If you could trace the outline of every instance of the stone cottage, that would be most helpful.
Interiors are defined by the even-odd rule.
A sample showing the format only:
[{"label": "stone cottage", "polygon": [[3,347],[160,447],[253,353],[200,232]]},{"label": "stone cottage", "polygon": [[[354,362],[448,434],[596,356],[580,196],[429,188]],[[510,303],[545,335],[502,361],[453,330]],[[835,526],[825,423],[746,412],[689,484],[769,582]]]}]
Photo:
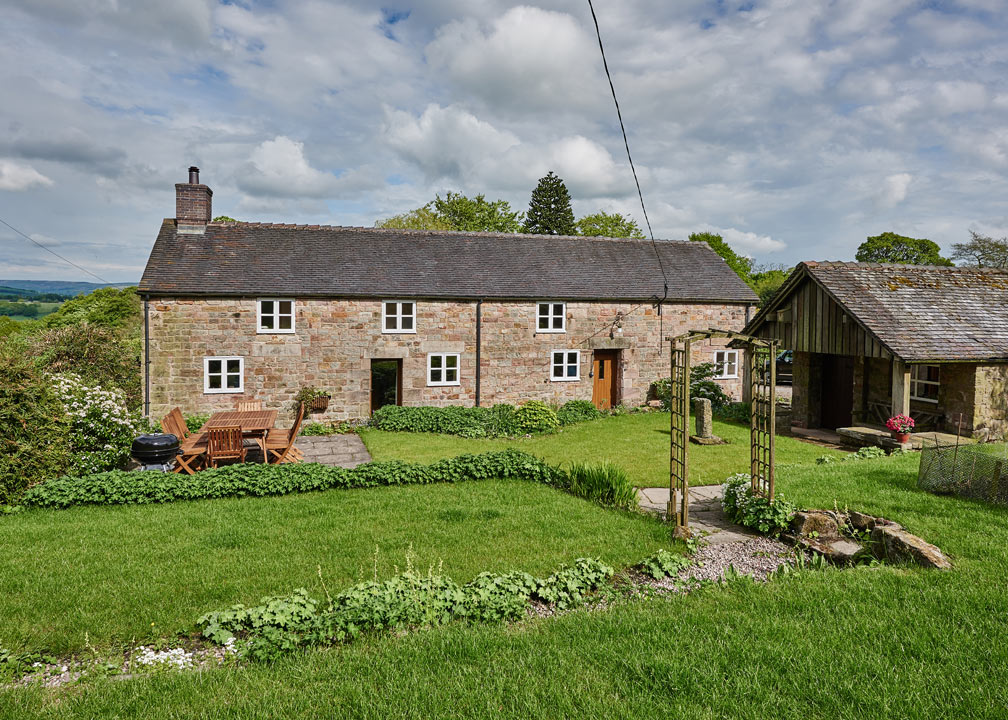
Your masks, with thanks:
[{"label": "stone cottage", "polygon": [[970,267],[943,267],[839,262],[807,262],[799,264],[776,295],[748,324],[745,332],[767,339],[778,339],[782,349],[793,351],[792,423],[800,427],[833,429],[856,425],[883,426],[886,419],[900,412],[912,416],[918,428],[957,432],[961,421],[963,434],[994,438],[1008,433],[1008,270]]},{"label": "stone cottage", "polygon": [[[644,404],[651,381],[669,373],[669,350],[663,338],[697,328],[741,329],[757,300],[753,293],[706,243],[508,234],[444,232],[237,222],[211,223],[212,192],[191,168],[189,182],[177,185],[176,218],[164,219],[139,286],[145,307],[148,414],[157,418],[176,405],[188,412],[234,409],[240,401],[261,400],[267,408],[283,408],[303,385],[318,386],[332,395],[326,419],[362,418],[384,404],[489,406],[499,402],[591,400],[599,407]],[[741,396],[741,356],[719,341],[695,348],[694,362],[717,362],[718,381],[733,397]],[[659,257],[669,280],[666,295]]]}]

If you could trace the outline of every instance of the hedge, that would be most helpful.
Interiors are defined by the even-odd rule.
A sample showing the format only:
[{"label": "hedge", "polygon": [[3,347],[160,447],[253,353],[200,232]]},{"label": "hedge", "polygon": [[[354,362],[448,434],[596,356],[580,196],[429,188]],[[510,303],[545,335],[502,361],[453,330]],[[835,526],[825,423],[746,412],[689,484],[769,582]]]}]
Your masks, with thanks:
[{"label": "hedge", "polygon": [[541,401],[528,401],[517,407],[507,404],[498,404],[491,407],[429,406],[404,406],[388,405],[378,409],[371,418],[370,426],[383,431],[404,432],[426,432],[471,438],[512,436],[553,432],[559,427],[599,418],[604,415],[590,401],[572,400],[555,409]]},{"label": "hedge", "polygon": [[155,471],[112,471],[81,477],[61,477],[33,486],[25,492],[20,501],[22,507],[60,509],[80,505],[148,504],[232,497],[259,497],[335,489],[345,489],[397,485],[448,483],[490,479],[512,479],[543,483],[564,490],[571,489],[567,472],[529,454],[513,449],[477,454],[464,455],[441,460],[428,465],[395,461],[371,462],[349,469],[311,463],[278,465],[240,464],[202,471],[192,475],[163,473]]}]

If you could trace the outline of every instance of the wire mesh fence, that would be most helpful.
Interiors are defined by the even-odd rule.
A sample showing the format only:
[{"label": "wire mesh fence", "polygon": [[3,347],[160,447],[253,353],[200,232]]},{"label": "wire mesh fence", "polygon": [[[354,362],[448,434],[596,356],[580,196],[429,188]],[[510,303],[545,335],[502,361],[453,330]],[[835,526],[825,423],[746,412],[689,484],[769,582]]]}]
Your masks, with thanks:
[{"label": "wire mesh fence", "polygon": [[921,454],[918,485],[922,489],[936,493],[953,495],[1008,505],[1008,444],[999,445],[987,444],[924,447]]}]

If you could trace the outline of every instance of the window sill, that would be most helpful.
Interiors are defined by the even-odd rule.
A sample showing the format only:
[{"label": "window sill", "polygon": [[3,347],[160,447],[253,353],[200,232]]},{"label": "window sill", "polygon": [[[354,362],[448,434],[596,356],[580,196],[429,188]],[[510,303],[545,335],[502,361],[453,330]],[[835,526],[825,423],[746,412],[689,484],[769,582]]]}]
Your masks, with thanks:
[{"label": "window sill", "polygon": [[287,330],[281,330],[265,329],[259,328],[261,329],[257,329],[257,334],[261,335],[268,334],[294,334],[297,332],[293,329]]},{"label": "window sill", "polygon": [[426,387],[460,387],[462,383],[458,382],[438,383],[434,383],[428,382]]},{"label": "window sill", "polygon": [[560,378],[550,377],[551,382],[576,382],[580,381],[580,377],[570,377]]},{"label": "window sill", "polygon": [[417,331],[415,329],[411,330],[395,330],[383,329],[381,334],[417,334]]},{"label": "window sill", "polygon": [[565,328],[563,329],[536,329],[534,334],[564,334],[567,332]]},{"label": "window sill", "polygon": [[240,394],[244,392],[243,388],[232,389],[234,388],[226,389],[209,389],[205,388],[202,394]]}]

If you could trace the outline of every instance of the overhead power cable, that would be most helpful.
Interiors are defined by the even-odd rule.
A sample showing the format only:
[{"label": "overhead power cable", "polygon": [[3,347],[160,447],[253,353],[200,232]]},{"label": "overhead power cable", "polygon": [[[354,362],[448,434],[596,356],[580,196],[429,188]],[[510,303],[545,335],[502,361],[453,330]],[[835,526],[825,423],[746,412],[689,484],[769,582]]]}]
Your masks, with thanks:
[{"label": "overhead power cable", "polygon": [[112,284],[107,280],[61,255],[35,240],[10,224],[1,217],[0,222],[14,232],[28,240],[40,248],[53,255],[79,270],[88,274],[106,284]]},{"label": "overhead power cable", "polygon": [[623,137],[627,155],[638,193],[644,217],[653,247],[663,278],[665,295],[662,299],[667,298],[668,290],[668,280],[660,254],[658,250],[654,236],[646,210],[642,191],[632,158],[625,128],[622,118],[620,108],[606,59],[598,22],[591,0],[587,0],[595,27],[604,68],[610,87]]}]

